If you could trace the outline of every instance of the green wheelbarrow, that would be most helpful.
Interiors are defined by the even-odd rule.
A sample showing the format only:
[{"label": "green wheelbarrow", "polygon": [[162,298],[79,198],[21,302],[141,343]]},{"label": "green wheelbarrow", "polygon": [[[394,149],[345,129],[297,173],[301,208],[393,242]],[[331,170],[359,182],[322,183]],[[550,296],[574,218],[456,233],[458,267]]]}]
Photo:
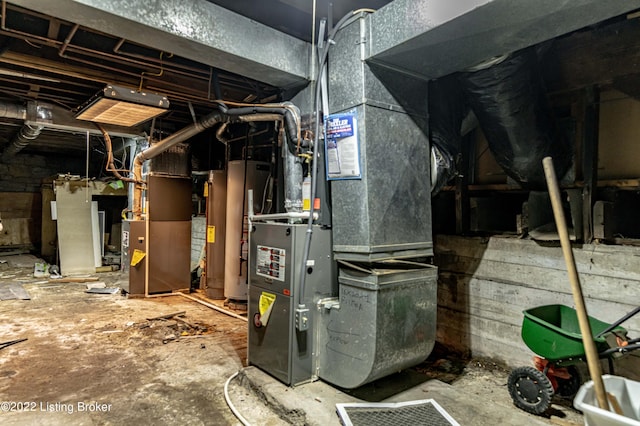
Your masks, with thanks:
[{"label": "green wheelbarrow", "polygon": [[[525,311],[521,333],[524,343],[535,353],[533,366],[519,367],[512,371],[508,379],[508,389],[515,406],[532,414],[542,415],[548,408],[555,393],[568,399],[576,394],[582,381],[576,365],[585,361],[586,357],[576,311],[572,308],[562,305],[557,304],[536,307]],[[627,331],[619,325],[640,312],[640,306],[623,317],[611,324],[589,317],[592,334],[600,359],[608,359],[610,374],[614,374],[613,369],[613,358],[640,348],[640,339],[627,340]]]}]

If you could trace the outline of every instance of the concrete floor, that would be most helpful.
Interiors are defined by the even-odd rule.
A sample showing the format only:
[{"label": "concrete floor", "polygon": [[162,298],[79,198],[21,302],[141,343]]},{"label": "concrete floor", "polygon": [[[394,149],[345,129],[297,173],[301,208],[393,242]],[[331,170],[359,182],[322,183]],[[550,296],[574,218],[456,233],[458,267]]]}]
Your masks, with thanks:
[{"label": "concrete floor", "polygon": [[[12,257],[7,255],[5,264],[0,263],[0,286],[19,283],[30,294],[31,300],[0,300],[0,342],[24,338],[29,340],[0,349],[0,422],[4,425],[118,425],[122,424],[187,425],[240,425],[224,400],[224,384],[235,372],[241,372],[229,385],[229,397],[239,412],[253,425],[340,425],[334,406],[339,402],[370,401],[402,401],[433,398],[462,425],[531,424],[583,424],[582,416],[561,400],[551,408],[552,418],[534,417],[512,406],[506,387],[507,370],[489,360],[463,360],[436,352],[425,364],[347,393],[320,381],[292,388],[286,387],[254,367],[246,367],[246,322],[224,314],[179,296],[145,299],[128,299],[120,295],[88,294],[84,283],[50,283],[45,279],[33,277],[33,267],[12,265]],[[126,278],[118,272],[95,275],[111,286]],[[167,320],[147,320],[154,317],[185,311],[183,316]]]}]

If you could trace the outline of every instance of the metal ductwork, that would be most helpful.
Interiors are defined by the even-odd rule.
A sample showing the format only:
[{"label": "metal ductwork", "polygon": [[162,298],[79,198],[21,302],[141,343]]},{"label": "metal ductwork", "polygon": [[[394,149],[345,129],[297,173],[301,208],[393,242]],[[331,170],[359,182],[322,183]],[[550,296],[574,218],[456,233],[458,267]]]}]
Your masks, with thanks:
[{"label": "metal ductwork", "polygon": [[9,143],[2,155],[3,160],[6,161],[23,149],[32,141],[39,136],[45,125],[40,123],[51,121],[52,113],[50,106],[39,104],[35,102],[29,102],[26,106],[13,103],[4,102],[0,102],[0,117],[14,119],[25,120],[25,124]]},{"label": "metal ductwork", "polygon": [[329,100],[331,114],[352,114],[356,123],[361,174],[358,179],[333,180],[331,189],[333,238],[333,257],[339,261],[338,281],[340,297],[319,301],[319,340],[323,346],[318,349],[318,377],[341,387],[353,388],[419,363],[427,358],[435,343],[437,268],[424,263],[423,259],[432,256],[430,164],[430,151],[427,130],[427,82],[406,74],[370,67],[362,58],[360,43],[370,35],[366,18],[360,18],[345,26],[337,36],[329,54],[330,63],[328,80],[332,85]]},{"label": "metal ductwork", "polygon": [[289,102],[279,104],[251,105],[242,104],[239,108],[230,109],[224,104],[219,104],[219,111],[215,111],[195,123],[180,130],[136,155],[133,168],[133,178],[135,182],[133,205],[134,218],[140,220],[142,213],[142,193],[144,182],[142,178],[142,166],[145,161],[153,158],[172,147],[222,122],[243,122],[277,120],[283,121],[287,140],[290,147],[295,147],[300,139],[300,116],[299,109]]},{"label": "metal ductwork", "polygon": [[40,134],[44,126],[42,125],[25,124],[17,133],[3,153],[3,160],[6,161],[12,157],[17,153],[29,145],[30,142],[37,138]]},{"label": "metal ductwork", "polygon": [[4,102],[0,102],[0,117],[3,118],[26,120],[27,116],[27,110],[26,106],[13,103]]},{"label": "metal ductwork", "polygon": [[282,150],[282,155],[284,156],[283,167],[285,182],[284,188],[285,190],[285,203],[284,207],[287,212],[301,212],[303,209],[303,196],[302,185],[303,179],[302,158],[296,155],[286,146]]}]

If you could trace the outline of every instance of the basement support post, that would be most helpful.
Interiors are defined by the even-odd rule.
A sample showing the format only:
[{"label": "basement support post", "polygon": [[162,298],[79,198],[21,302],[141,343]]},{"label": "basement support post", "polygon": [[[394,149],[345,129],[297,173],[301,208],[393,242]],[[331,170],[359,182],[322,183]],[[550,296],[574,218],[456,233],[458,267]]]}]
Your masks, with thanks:
[{"label": "basement support post", "polygon": [[598,159],[599,114],[599,90],[595,87],[590,87],[585,89],[583,101],[584,108],[582,112],[584,125],[582,135],[582,165],[584,185],[582,192],[583,210],[583,237],[585,243],[590,243],[593,239],[593,207],[598,177],[597,173]]}]

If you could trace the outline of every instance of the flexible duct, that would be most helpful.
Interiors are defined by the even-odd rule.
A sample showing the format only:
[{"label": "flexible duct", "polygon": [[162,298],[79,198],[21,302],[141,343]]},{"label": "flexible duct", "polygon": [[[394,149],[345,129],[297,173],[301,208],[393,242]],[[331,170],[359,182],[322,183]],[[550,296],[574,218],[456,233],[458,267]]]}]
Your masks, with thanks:
[{"label": "flexible duct", "polygon": [[44,126],[33,124],[25,124],[17,133],[3,153],[3,160],[6,162],[17,153],[29,145],[29,143],[39,136]]},{"label": "flexible duct", "polygon": [[497,162],[509,176],[528,189],[545,188],[545,178],[542,166],[542,159],[547,156],[553,156],[557,174],[562,177],[570,167],[572,160],[571,146],[567,138],[562,136],[555,125],[551,109],[548,104],[535,50],[530,48],[515,53],[500,62],[474,72],[460,73],[458,77],[464,94],[478,119],[487,139],[489,147]]}]

